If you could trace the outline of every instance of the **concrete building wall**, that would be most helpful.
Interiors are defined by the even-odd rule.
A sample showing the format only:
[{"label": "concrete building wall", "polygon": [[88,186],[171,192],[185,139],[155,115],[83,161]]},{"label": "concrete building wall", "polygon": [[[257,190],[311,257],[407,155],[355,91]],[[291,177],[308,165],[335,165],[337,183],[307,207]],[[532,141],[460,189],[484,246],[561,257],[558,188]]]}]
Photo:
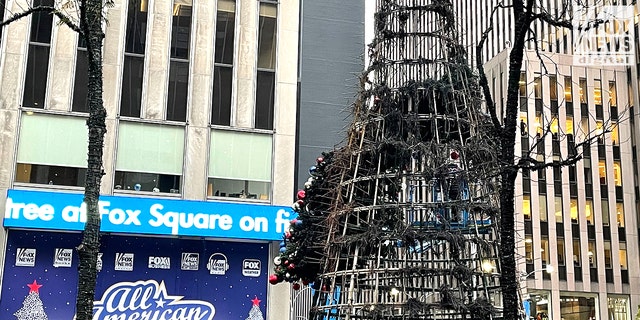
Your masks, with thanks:
[{"label": "concrete building wall", "polygon": [[364,13],[365,1],[348,1],[328,0],[330,1],[303,1],[301,15],[302,25],[300,39],[300,71],[298,139],[297,187],[301,187],[308,178],[308,169],[324,151],[330,151],[346,137],[346,126],[350,123],[349,114],[358,90],[358,77],[364,69],[362,56],[365,51],[364,32]]},{"label": "concrete building wall", "polygon": [[[637,218],[635,198],[634,139],[634,123],[629,117],[629,109],[632,105],[627,87],[627,75],[625,67],[588,67],[574,66],[570,55],[547,55],[550,60],[545,73],[534,52],[527,52],[523,71],[527,75],[521,83],[527,96],[521,96],[520,119],[524,121],[527,132],[517,134],[516,156],[535,144],[536,131],[544,132],[554,126],[559,133],[559,155],[565,159],[570,151],[567,135],[572,134],[577,144],[601,132],[602,128],[613,130],[611,123],[617,124],[617,134],[607,133],[601,140],[595,139],[589,148],[591,154],[575,164],[575,169],[565,167],[555,172],[551,167],[542,172],[531,172],[528,179],[519,174],[516,189],[516,221],[519,271],[530,275],[523,282],[523,288],[532,295],[549,294],[551,303],[551,314],[554,319],[567,311],[560,306],[572,297],[596,298],[597,310],[596,319],[609,319],[609,299],[625,298],[628,306],[627,318],[632,319],[640,298],[640,275],[634,266],[640,264],[637,239]],[[485,69],[498,108],[506,103],[506,77],[508,65],[508,51],[503,51],[487,63]],[[550,163],[554,160],[552,132],[545,136],[543,152],[534,151],[533,156]],[[556,99],[549,92],[553,77],[557,78]],[[616,93],[617,105],[612,109],[609,97]],[[554,267],[554,272],[548,275],[544,271],[547,264]],[[609,82],[615,83],[615,93],[609,90]],[[566,88],[565,78],[571,82],[572,88]],[[542,86],[541,95],[536,94],[537,86]],[[585,81],[586,87],[581,90],[580,81]],[[558,111],[553,111],[552,104],[558,104]],[[599,98],[603,105],[595,106]],[[621,171],[616,171],[614,165],[619,165]],[[626,245],[626,255],[620,252]],[[598,115],[597,108],[601,108],[602,114]],[[586,101],[580,102],[583,94]],[[578,245],[574,250],[574,240]]]},{"label": "concrete building wall", "polygon": [[[193,0],[189,62],[187,116],[184,122],[167,121],[165,116],[168,90],[173,0],[150,0],[148,4],[147,29],[141,112],[140,118],[125,118],[129,122],[184,128],[184,147],[181,189],[179,195],[160,195],[189,200],[206,200],[212,197],[208,194],[211,124],[211,115],[217,1]],[[274,123],[272,130],[255,129],[254,122],[260,1],[248,0],[236,0],[236,13],[233,85],[230,126],[215,126],[215,129],[241,133],[248,132],[272,136],[271,190],[267,200],[257,201],[265,204],[289,206],[292,201],[296,140],[296,107],[298,76],[298,36],[300,4],[298,0],[282,0],[277,3],[277,30],[275,78]],[[28,16],[3,28],[0,58],[0,167],[0,208],[4,212],[7,190],[13,188],[43,188],[50,191],[81,192],[81,187],[51,186],[15,182],[16,160],[20,123],[27,114],[58,115],[82,120],[87,114],[71,111],[72,103],[78,36],[65,26],[54,24],[50,50],[45,106],[37,108],[21,107],[27,61],[31,20]],[[114,0],[114,6],[107,10],[106,36],[103,49],[104,105],[107,111],[105,144],[103,161],[105,173],[101,187],[102,195],[114,195],[114,179],[118,149],[118,136],[122,118],[119,113],[121,94],[128,0]],[[289,302],[281,297],[288,295],[289,288],[285,286],[269,287],[268,319],[285,319],[289,312]],[[31,5],[29,0],[6,1],[12,6],[6,12],[20,12]],[[4,261],[5,245],[5,229],[0,227],[0,261]],[[277,251],[277,243],[272,243],[272,255]],[[217,201],[245,201],[225,198]],[[263,266],[268,271],[273,266]]]}]

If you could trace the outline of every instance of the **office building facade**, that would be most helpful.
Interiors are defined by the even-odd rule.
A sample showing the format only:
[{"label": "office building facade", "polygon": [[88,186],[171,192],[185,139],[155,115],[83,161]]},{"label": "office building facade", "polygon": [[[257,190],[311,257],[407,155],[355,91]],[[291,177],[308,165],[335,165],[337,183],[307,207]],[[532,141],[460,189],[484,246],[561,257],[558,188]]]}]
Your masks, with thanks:
[{"label": "office building facade", "polygon": [[[538,46],[532,41],[527,43],[520,81],[519,113],[516,157],[527,156],[550,164],[580,153],[583,159],[572,165],[519,173],[516,190],[516,229],[518,267],[522,275],[521,284],[527,316],[534,319],[634,319],[640,304],[640,285],[638,235],[640,217],[638,213],[639,189],[637,151],[638,118],[636,114],[638,97],[637,78],[638,66],[578,65],[574,63],[572,30],[555,28],[537,20],[532,26]],[[498,9],[491,15],[497,1],[478,3],[467,1],[454,1],[461,25],[466,32],[464,40],[475,62],[475,48],[483,31],[493,26],[482,52],[485,71],[500,119],[505,115],[509,54],[511,49],[514,21],[508,8]],[[564,12],[560,2],[552,1],[545,3],[549,13],[556,14]],[[468,19],[478,12],[483,12],[478,19]],[[613,5],[632,5],[621,0]]]},{"label": "office building facade", "polygon": [[[279,240],[291,214],[290,206],[294,177],[296,118],[299,1],[268,1],[117,0],[106,11],[103,70],[107,133],[104,148],[101,213],[104,233],[95,309],[105,316],[190,313],[205,318],[215,315],[241,319],[262,313],[266,319],[283,319],[289,315],[288,287],[269,287],[266,280]],[[86,49],[76,34],[51,15],[37,13],[2,28],[0,63],[0,114],[2,119],[0,145],[0,204],[5,214],[0,253],[3,266],[0,306],[5,314],[16,313],[29,293],[26,283],[43,285],[38,291],[48,318],[72,318],[75,295],[77,255],[73,249],[79,242],[84,212],[82,201],[87,148]],[[59,5],[51,0],[3,0],[5,17],[35,5]],[[148,289],[156,302],[131,299],[128,307],[116,308],[106,302],[126,298],[115,293]],[[67,5],[60,10],[73,16],[77,8]]]}]

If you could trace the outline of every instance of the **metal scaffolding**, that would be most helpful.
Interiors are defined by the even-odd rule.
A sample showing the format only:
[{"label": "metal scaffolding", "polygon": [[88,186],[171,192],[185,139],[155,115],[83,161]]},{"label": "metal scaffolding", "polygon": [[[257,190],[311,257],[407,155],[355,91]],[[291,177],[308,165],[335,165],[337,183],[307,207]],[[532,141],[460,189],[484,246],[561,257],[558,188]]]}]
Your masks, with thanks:
[{"label": "metal scaffolding", "polygon": [[466,51],[460,46],[451,2],[442,0],[378,0],[375,21],[375,39],[369,47],[370,65],[363,79],[362,89],[353,111],[354,121],[349,131],[346,146],[334,153],[325,173],[325,182],[334,187],[325,222],[328,228],[320,265],[319,285],[314,300],[311,319],[492,319],[500,316],[499,268],[497,254],[497,187],[493,184],[497,158],[489,118],[481,111],[482,103],[476,80],[466,62]]}]

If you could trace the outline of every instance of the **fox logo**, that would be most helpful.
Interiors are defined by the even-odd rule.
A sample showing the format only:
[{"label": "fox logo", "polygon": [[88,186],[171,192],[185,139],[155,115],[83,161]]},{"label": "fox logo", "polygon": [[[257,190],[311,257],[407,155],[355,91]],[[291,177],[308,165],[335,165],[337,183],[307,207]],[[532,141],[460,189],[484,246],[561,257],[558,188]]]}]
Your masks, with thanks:
[{"label": "fox logo", "polygon": [[133,253],[116,253],[115,266],[115,270],[120,271],[133,271],[133,267],[134,255]]},{"label": "fox logo", "polygon": [[15,265],[18,266],[27,266],[31,267],[35,266],[36,250],[37,249],[31,248],[17,248],[16,260]]},{"label": "fox logo", "polygon": [[55,251],[53,267],[71,267],[72,263],[72,256],[73,252],[72,249],[56,248]]}]

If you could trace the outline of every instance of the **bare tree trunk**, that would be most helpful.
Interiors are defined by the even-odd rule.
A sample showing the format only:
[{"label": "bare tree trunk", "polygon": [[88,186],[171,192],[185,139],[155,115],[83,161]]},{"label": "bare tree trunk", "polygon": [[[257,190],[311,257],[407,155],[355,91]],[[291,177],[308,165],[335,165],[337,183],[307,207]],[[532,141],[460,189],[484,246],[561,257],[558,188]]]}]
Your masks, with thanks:
[{"label": "bare tree trunk", "polygon": [[102,163],[104,136],[106,132],[105,118],[106,112],[103,105],[102,90],[103,81],[102,76],[102,44],[104,37],[102,26],[102,0],[83,0],[81,4],[81,25],[87,45],[88,63],[88,96],[87,100],[89,112],[87,124],[89,134],[88,155],[88,162],[84,198],[86,206],[87,220],[83,234],[82,242],[78,248],[79,256],[79,266],[78,291],[76,305],[76,320],[91,320],[93,316],[93,305],[97,273],[97,257],[100,247],[100,219],[98,203],[99,199],[101,179],[103,174]]},{"label": "bare tree trunk", "polygon": [[525,13],[522,1],[514,1],[513,8],[515,23],[515,34],[513,46],[509,56],[509,68],[506,111],[503,130],[500,136],[500,160],[504,161],[501,175],[500,214],[500,262],[502,270],[501,284],[504,312],[504,319],[514,320],[519,318],[519,309],[518,286],[519,276],[517,271],[515,255],[515,186],[518,170],[515,164],[515,147],[517,120],[519,104],[519,86],[520,74],[523,61],[526,30],[529,26],[529,18]]}]

